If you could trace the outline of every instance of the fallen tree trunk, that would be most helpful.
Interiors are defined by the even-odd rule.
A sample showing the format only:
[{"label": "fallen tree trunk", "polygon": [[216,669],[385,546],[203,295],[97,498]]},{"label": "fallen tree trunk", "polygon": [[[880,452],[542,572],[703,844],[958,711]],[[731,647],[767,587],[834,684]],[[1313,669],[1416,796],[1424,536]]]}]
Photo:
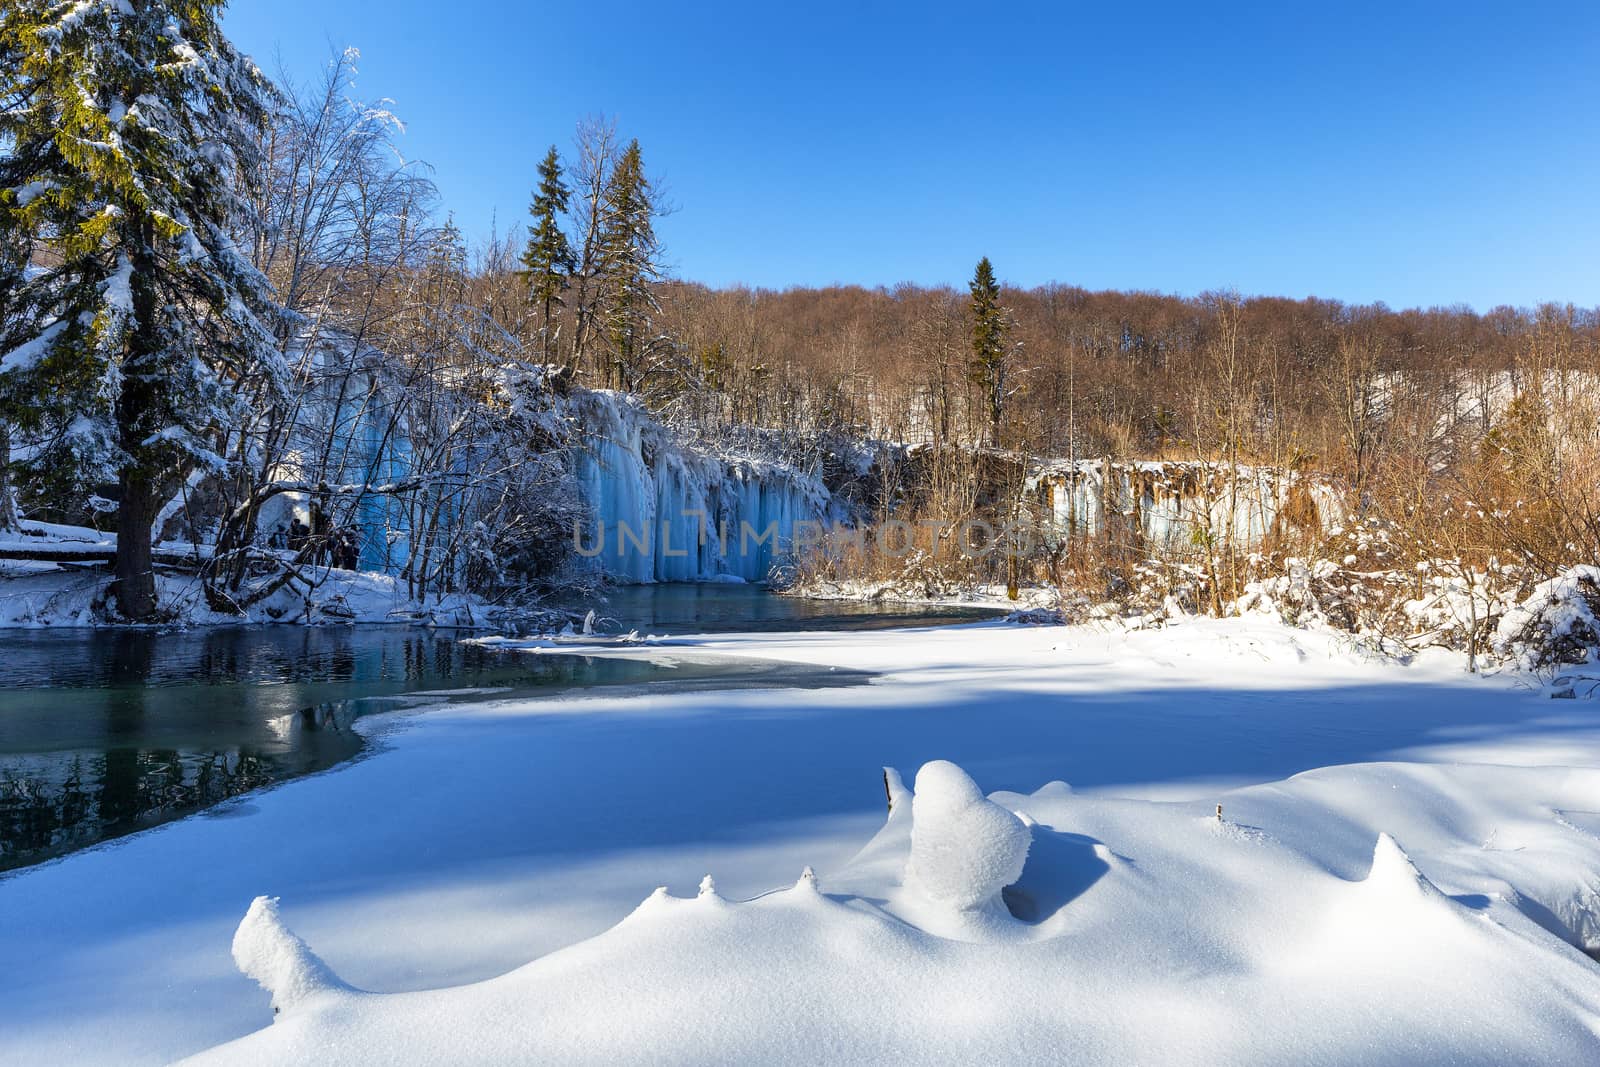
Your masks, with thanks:
[{"label": "fallen tree trunk", "polygon": [[[115,542],[92,543],[56,542],[37,543],[19,542],[0,542],[0,560],[9,560],[60,563],[81,562],[110,563],[114,559],[116,551]],[[180,551],[153,549],[151,554],[153,560],[163,563],[196,567],[200,562],[193,550]]]}]

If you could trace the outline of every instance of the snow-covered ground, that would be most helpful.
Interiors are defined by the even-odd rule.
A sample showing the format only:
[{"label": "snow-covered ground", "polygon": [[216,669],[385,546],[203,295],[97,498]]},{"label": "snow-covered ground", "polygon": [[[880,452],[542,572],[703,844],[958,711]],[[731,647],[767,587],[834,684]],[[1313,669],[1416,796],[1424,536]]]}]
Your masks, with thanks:
[{"label": "snow-covered ground", "polygon": [[[716,636],[594,651],[631,657],[748,656],[884,672],[868,687],[630,695],[465,705],[362,721],[385,734],[377,755],[223,809],[0,879],[0,1061],[154,1062],[209,1049],[209,1062],[630,1062],[1593,1063],[1600,1059],[1600,971],[1574,944],[1600,942],[1600,724],[1587,701],[1552,701],[1514,676],[1472,678],[1445,652],[1404,667],[1368,659],[1334,638],[1260,621],[1192,621],[1146,633],[984,624],[929,631]],[[894,804],[885,822],[885,765]]]},{"label": "snow-covered ground", "polygon": [[[159,600],[174,622],[184,625],[237,625],[243,622],[321,622],[402,623],[433,622],[450,625],[476,625],[486,622],[486,607],[476,598],[458,593],[430,599],[425,605],[407,596],[404,582],[384,574],[320,568],[320,584],[312,597],[287,593],[254,606],[245,618],[208,609],[198,577],[160,574],[157,578]],[[82,627],[106,624],[99,606],[105,604],[110,576],[104,570],[80,571],[40,563],[15,561],[0,567],[0,628]]]},{"label": "snow-covered ground", "polygon": [[[216,612],[208,607],[198,576],[159,570],[156,577],[159,601],[172,623],[191,626],[237,625],[241,622],[360,622],[364,623],[433,622],[449,625],[477,625],[486,621],[487,607],[477,598],[457,593],[431,597],[425,605],[408,596],[405,582],[387,574],[308,565],[304,569],[318,584],[309,594],[296,584],[252,606],[247,617]],[[107,624],[106,604],[111,576],[108,568],[50,562],[51,554],[115,548],[115,535],[88,536],[95,532],[76,527],[54,527],[77,535],[0,542],[0,547],[37,554],[35,559],[0,559],[0,628],[88,627]],[[195,552],[195,546],[169,541],[156,547],[177,557]]]},{"label": "snow-covered ground", "polygon": [[802,596],[809,599],[912,604],[959,607],[987,607],[1002,611],[1031,610],[1056,606],[1060,598],[1055,589],[1041,586],[1024,586],[1019,590],[1017,599],[1012,600],[1003,584],[984,584],[952,593],[939,593],[932,595],[910,583],[888,580],[849,579],[845,580],[817,580],[783,591],[788,595]]}]

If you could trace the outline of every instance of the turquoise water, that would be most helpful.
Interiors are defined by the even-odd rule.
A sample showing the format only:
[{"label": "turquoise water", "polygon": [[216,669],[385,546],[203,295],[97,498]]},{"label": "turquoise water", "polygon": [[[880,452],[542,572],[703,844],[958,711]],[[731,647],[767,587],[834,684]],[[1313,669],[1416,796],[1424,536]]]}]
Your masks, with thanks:
[{"label": "turquoise water", "polygon": [[[369,745],[352,725],[361,716],[410,704],[514,695],[537,696],[598,687],[709,688],[855,684],[860,674],[744,660],[682,662],[669,669],[648,662],[567,655],[529,656],[463,643],[455,632],[384,626],[320,627],[214,627],[179,633],[80,630],[0,631],[0,870],[24,866],[192,813],[248,791],[324,769],[361,754]],[[602,630],[664,633],[752,629],[847,629],[962,621],[985,614],[968,610],[915,610],[781,598],[750,586],[625,587],[594,607]]]}]

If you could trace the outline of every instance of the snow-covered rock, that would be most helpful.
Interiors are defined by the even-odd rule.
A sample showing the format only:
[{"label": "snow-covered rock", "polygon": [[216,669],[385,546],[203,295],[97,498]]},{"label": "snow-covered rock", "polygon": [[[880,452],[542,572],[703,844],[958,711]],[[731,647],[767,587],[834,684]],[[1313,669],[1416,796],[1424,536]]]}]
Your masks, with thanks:
[{"label": "snow-covered rock", "polygon": [[1027,858],[1031,831],[1016,815],[986,798],[972,779],[954,763],[938,759],[925,764],[916,776],[912,804],[911,854],[906,873],[906,882],[930,900],[961,911],[1000,905],[1000,890],[1018,880]]}]

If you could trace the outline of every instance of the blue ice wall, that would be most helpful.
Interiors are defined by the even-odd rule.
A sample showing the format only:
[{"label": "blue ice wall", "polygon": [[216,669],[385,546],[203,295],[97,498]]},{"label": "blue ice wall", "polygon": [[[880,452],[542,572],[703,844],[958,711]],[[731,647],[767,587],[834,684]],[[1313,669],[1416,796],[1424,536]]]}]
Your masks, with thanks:
[{"label": "blue ice wall", "polygon": [[617,394],[596,392],[584,398],[578,416],[584,438],[574,454],[574,473],[593,515],[576,537],[583,555],[618,580],[631,583],[726,580],[729,576],[752,582],[766,580],[774,563],[793,549],[797,535],[812,536],[799,524],[826,522],[829,511],[828,495],[816,478],[780,465],[711,455],[683,446],[632,402]]}]

